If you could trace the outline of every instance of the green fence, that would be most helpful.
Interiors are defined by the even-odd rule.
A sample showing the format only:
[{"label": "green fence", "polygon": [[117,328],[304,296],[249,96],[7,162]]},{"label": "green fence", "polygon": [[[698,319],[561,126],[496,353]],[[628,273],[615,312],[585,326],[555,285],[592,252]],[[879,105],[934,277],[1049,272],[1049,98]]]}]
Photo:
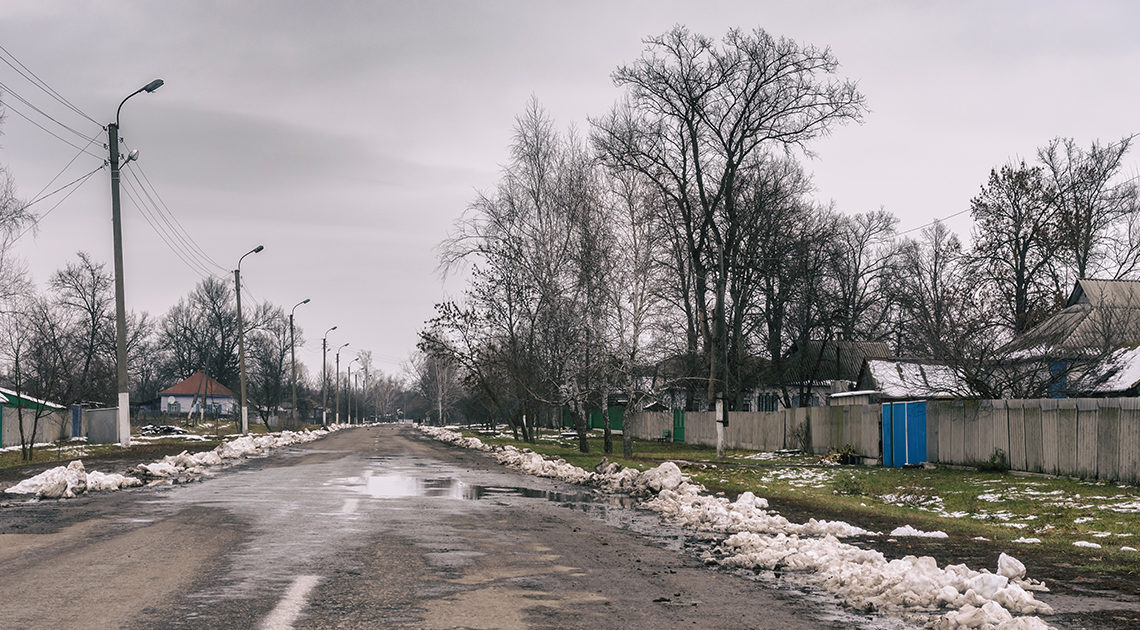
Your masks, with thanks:
[{"label": "green fence", "polygon": [[[609,412],[609,422],[611,430],[622,430],[623,424],[624,406],[612,406],[608,408]],[[588,427],[591,429],[604,429],[604,424],[603,420],[604,416],[603,410],[599,409],[592,409],[588,415]],[[562,406],[562,428],[574,428],[573,414],[568,406]]]},{"label": "green fence", "polygon": [[685,411],[682,409],[675,409],[673,412],[673,423],[672,438],[674,443],[684,443],[685,439]]}]

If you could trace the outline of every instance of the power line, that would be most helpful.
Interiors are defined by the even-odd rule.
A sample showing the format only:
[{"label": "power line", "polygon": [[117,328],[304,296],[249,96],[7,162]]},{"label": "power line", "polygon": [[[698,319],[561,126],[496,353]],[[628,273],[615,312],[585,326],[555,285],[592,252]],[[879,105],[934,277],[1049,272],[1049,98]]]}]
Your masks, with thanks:
[{"label": "power line", "polygon": [[971,209],[966,209],[938,219],[936,219],[926,224],[898,232],[899,236],[912,232],[930,227],[938,223],[967,213],[971,211]]},{"label": "power line", "polygon": [[[178,219],[176,215],[165,202],[149,179],[140,162],[136,161],[132,163],[132,176],[136,177],[136,182],[152,201],[152,206],[169,219],[168,224],[175,233],[179,235],[181,240],[198,253],[199,259],[207,262],[221,271],[227,271],[225,267],[219,264],[202,248]],[[158,203],[153,203],[156,198]],[[137,170],[137,175],[133,172]],[[141,181],[137,178],[141,176]]]},{"label": "power line", "polygon": [[171,237],[154,216],[151,209],[145,204],[143,199],[130,180],[122,180],[125,185],[123,190],[162,242],[192,270],[202,278],[215,276],[212,272],[182,249]]},{"label": "power line", "polygon": [[134,180],[124,180],[133,187],[137,186],[134,190],[141,200],[145,200],[148,204],[148,211],[152,213],[152,217],[162,222],[166,229],[163,231],[173,238],[172,242],[178,246],[185,254],[193,259],[203,269],[210,275],[214,274],[203,261],[202,256],[195,252],[195,248],[188,240],[188,236],[184,236],[172,223],[168,214],[163,212],[149,192],[138,177],[133,168],[123,170]]},{"label": "power line", "polygon": [[103,169],[106,165],[101,166],[81,177],[61,187],[50,193],[41,196],[25,205],[25,208],[30,205],[51,196],[68,187],[73,187],[69,192],[46,212],[33,220],[32,224],[13,239],[13,243],[19,240],[25,235],[35,229],[41,221],[49,215],[66,200],[88,180],[97,172]]},{"label": "power line", "polygon": [[87,139],[87,135],[60,121],[38,107],[30,101],[4,83],[0,81],[0,88],[44,117],[48,119],[82,139]]},{"label": "power line", "polygon": [[125,184],[122,190],[124,194],[132,203],[162,242],[192,271],[204,279],[213,275],[209,270],[190,258],[175,244],[171,242],[170,238],[160,226],[156,224],[145,204],[138,197],[134,187],[130,180],[122,180]]},{"label": "power line", "polygon": [[[29,122],[50,135],[70,146],[97,158],[102,159],[102,156],[95,154],[51,131],[16,108],[11,103],[7,103],[4,107],[14,112]],[[86,136],[79,135],[84,139],[87,139]]]},{"label": "power line", "polygon": [[27,80],[35,85],[59,102],[81,116],[101,127],[103,126],[72,103],[55,90],[23,63],[0,43],[0,50],[19,66],[18,68],[6,59],[0,56],[0,61],[2,61],[13,69]]},{"label": "power line", "polygon": [[[44,191],[52,185],[62,175],[82,154],[87,153],[86,149],[100,136],[102,131],[91,138],[86,146],[82,147],[76,155],[38,192],[35,198],[23,206],[26,208],[39,200]],[[104,160],[104,165],[107,163]]]}]

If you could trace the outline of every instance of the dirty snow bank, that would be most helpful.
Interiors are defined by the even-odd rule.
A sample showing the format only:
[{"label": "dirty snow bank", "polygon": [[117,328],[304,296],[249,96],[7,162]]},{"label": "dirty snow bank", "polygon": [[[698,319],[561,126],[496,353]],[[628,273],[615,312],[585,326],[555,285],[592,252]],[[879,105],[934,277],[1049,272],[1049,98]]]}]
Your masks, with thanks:
[{"label": "dirty snow bank", "polygon": [[60,498],[71,498],[89,491],[101,491],[143,485],[139,479],[114,473],[107,474],[94,471],[86,473],[82,461],[76,460],[65,466],[56,467],[24,480],[4,492],[12,494],[33,494],[37,497]]},{"label": "dirty snow bank", "polygon": [[285,431],[278,435],[243,436],[221,444],[211,451],[190,454],[185,451],[177,455],[165,457],[158,461],[133,467],[129,471],[133,476],[95,471],[87,472],[80,460],[72,461],[69,465],[52,468],[25,480],[4,491],[9,494],[30,494],[38,498],[71,498],[90,491],[107,491],[143,485],[142,478],[167,478],[188,475],[201,475],[206,468],[220,466],[225,461],[263,453],[288,445],[313,441],[343,427],[339,425],[331,425],[328,429],[300,432]]},{"label": "dirty snow bank", "polygon": [[[529,473],[646,497],[644,505],[685,528],[729,534],[716,551],[725,567],[795,571],[802,581],[834,593],[856,609],[933,614],[950,609],[930,622],[938,630],[977,629],[1008,630],[1041,630],[1049,627],[1038,617],[1021,615],[1052,614],[1052,608],[1034,598],[1028,590],[1046,590],[1040,583],[1025,579],[1025,566],[1005,553],[999,558],[998,573],[971,570],[964,565],[950,565],[940,569],[933,557],[908,557],[888,561],[882,553],[839,542],[840,537],[878,535],[846,523],[810,520],[806,523],[793,523],[768,508],[766,500],[746,491],[735,500],[709,495],[703,486],[689,482],[675,463],[667,462],[644,472],[604,463],[593,473],[560,460],[549,460],[536,453],[511,446],[491,446],[448,430],[420,425],[420,430],[440,441],[487,452],[500,462]],[[941,532],[921,532],[908,526],[891,533],[895,535],[947,536]]]}]

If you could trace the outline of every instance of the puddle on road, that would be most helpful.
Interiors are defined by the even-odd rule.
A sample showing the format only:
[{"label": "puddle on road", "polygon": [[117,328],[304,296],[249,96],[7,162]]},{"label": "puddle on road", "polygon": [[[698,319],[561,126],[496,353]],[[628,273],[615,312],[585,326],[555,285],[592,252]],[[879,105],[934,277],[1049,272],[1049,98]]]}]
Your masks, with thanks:
[{"label": "puddle on road", "polygon": [[[451,477],[434,477],[398,472],[375,474],[371,471],[365,471],[361,478],[363,482],[357,489],[373,498],[382,499],[399,499],[419,497],[467,500],[474,501],[515,497],[542,499],[560,503],[601,503],[623,507],[631,507],[636,503],[632,497],[617,495],[601,495],[588,491],[570,493],[524,487],[473,484]],[[351,480],[344,480],[351,486]]]}]

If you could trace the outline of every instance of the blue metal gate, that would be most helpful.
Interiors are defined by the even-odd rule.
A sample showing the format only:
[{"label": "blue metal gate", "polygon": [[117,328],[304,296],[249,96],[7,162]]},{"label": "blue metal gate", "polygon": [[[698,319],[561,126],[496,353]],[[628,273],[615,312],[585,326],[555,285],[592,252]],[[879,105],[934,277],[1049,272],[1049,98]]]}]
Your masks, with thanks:
[{"label": "blue metal gate", "polygon": [[82,425],[81,420],[82,408],[78,405],[74,405],[71,407],[72,415],[72,428],[71,437],[83,437],[82,432]]},{"label": "blue metal gate", "polygon": [[882,408],[883,465],[897,467],[920,464],[926,461],[926,401],[913,402],[883,403]]}]

